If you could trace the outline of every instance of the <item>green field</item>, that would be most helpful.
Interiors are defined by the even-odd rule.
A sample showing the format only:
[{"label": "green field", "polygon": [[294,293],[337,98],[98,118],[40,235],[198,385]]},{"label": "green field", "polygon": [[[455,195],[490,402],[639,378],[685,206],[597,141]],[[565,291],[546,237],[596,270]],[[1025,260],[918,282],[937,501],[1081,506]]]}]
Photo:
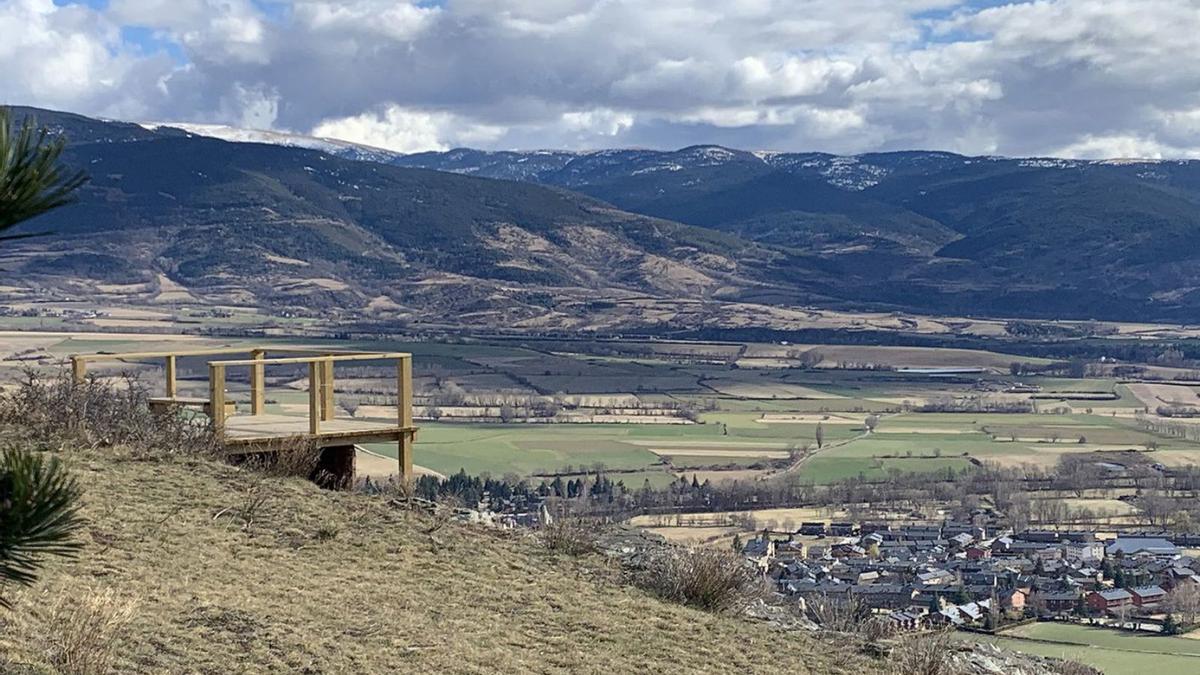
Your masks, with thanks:
[{"label": "green field", "polygon": [[[626,356],[617,342],[606,355],[571,353],[574,343],[531,340],[496,343],[466,340],[447,342],[360,341],[329,343],[330,347],[412,352],[418,395],[448,381],[472,395],[526,398],[562,394],[602,401],[583,405],[605,407],[604,396],[618,396],[647,407],[687,405],[701,411],[697,425],[603,424],[475,424],[421,421],[415,461],[436,471],[527,475],[532,473],[597,467],[644,473],[654,482],[669,481],[673,475],[715,466],[765,467],[786,458],[789,450],[809,456],[788,475],[818,483],[860,477],[875,479],[893,472],[930,472],[968,469],[981,463],[1050,469],[1067,454],[1139,451],[1158,446],[1146,459],[1179,466],[1200,458],[1200,443],[1153,435],[1137,428],[1130,412],[1142,407],[1127,386],[1109,378],[1022,377],[1021,382],[1041,386],[1043,393],[1113,392],[1120,397],[1111,401],[1038,401],[1039,414],[902,412],[927,401],[1003,396],[1014,379],[1004,368],[968,377],[936,378],[893,371],[828,368],[739,367],[718,361],[737,352],[728,345],[641,342]],[[252,343],[247,339],[195,338],[180,341],[154,336],[15,333],[0,342],[0,355],[23,353],[33,346],[45,351],[44,367],[72,352],[129,351]],[[973,356],[961,350],[830,347],[830,353],[862,354],[895,367],[936,364],[940,354],[951,363],[967,363]],[[267,391],[269,413],[304,415],[308,394],[283,385],[291,377],[283,372]],[[352,399],[390,390],[390,378],[346,368],[339,381],[363,382],[337,394]],[[180,360],[181,392],[202,397],[206,389],[204,357]],[[144,383],[162,387],[148,363],[111,364],[107,372],[142,368]],[[238,375],[227,382],[233,399],[245,401],[247,384]],[[0,375],[17,376],[25,361],[0,359]],[[713,356],[717,362],[672,361],[672,354]],[[981,365],[1008,364],[996,354],[978,353]],[[880,415],[876,429],[867,434],[864,421],[871,413]],[[771,345],[750,346],[762,354],[778,353],[781,348]],[[395,450],[382,443],[372,449],[390,456]],[[274,337],[264,342],[281,345],[296,342]],[[816,449],[818,422],[823,435],[823,447]]]},{"label": "green field", "polygon": [[1166,637],[1131,633],[1105,628],[1056,623],[1041,622],[1018,627],[996,638],[974,635],[962,635],[962,639],[992,642],[1004,648],[1045,656],[1071,659],[1100,669],[1108,675],[1128,675],[1146,673],[1157,675],[1191,675],[1200,671],[1200,641],[1182,637]]}]

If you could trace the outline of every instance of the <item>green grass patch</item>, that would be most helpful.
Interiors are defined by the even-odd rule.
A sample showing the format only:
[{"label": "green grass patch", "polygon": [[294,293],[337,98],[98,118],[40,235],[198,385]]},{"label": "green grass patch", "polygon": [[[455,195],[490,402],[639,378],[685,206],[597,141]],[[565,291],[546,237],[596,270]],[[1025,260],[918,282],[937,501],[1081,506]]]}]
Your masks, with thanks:
[{"label": "green grass patch", "polygon": [[1133,674],[1151,672],[1157,675],[1189,675],[1200,672],[1200,641],[1179,637],[1169,637],[1130,633],[1105,628],[1056,623],[1040,622],[1019,627],[998,637],[964,636],[963,639],[992,642],[1004,648],[1040,655],[1074,660],[1098,668],[1111,675]]},{"label": "green grass patch", "polygon": [[908,473],[929,473],[951,469],[957,471],[973,467],[967,459],[959,457],[897,459],[875,459],[867,457],[830,457],[819,455],[804,463],[797,473],[799,477],[818,483],[824,483],[861,477],[868,479],[885,478],[890,470]]}]

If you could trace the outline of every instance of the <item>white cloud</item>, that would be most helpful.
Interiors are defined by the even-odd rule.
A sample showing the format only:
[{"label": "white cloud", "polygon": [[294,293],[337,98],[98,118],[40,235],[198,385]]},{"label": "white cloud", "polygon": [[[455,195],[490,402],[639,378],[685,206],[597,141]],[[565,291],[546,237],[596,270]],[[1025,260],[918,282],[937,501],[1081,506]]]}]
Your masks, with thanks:
[{"label": "white cloud", "polygon": [[441,10],[436,7],[424,7],[388,0],[347,0],[338,2],[310,1],[306,0],[295,4],[295,17],[316,33],[333,32],[361,33],[366,32],[388,39],[405,41],[414,39],[432,24]]},{"label": "white cloud", "polygon": [[502,135],[503,129],[486,125],[473,124],[448,113],[430,112],[408,109],[395,105],[391,105],[381,112],[371,112],[349,117],[325,120],[312,129],[312,135],[349,141],[405,153],[448,149],[456,145],[487,144]]},{"label": "white cloud", "polygon": [[[394,148],[424,149],[466,144],[494,147],[637,145],[672,146],[715,141],[746,147],[849,152],[920,147],[982,154],[1121,153],[1200,156],[1195,136],[1200,107],[1200,61],[1189,58],[1200,27],[1199,0],[1035,0],[976,10],[963,0],[462,0],[435,4],[413,0],[294,0],[268,15],[251,0],[111,0],[106,9],[56,5],[50,0],[9,0],[0,4],[0,99],[100,114],[331,131],[333,135]],[[121,41],[121,26],[142,26],[179,46],[187,63]]]},{"label": "white cloud", "polygon": [[133,55],[120,52],[118,27],[104,21],[84,7],[58,7],[50,0],[12,0],[0,8],[0,72],[0,101],[14,103],[37,102],[45,105],[70,107],[81,102],[90,107],[103,108],[122,93],[119,89],[122,81],[136,66]]},{"label": "white cloud", "polygon": [[562,124],[566,130],[586,135],[615,136],[632,126],[635,120],[634,116],[626,112],[620,112],[609,109],[593,109],[595,110],[566,112],[562,116]]},{"label": "white cloud", "polygon": [[221,118],[231,120],[233,126],[250,129],[270,129],[274,127],[278,115],[279,101],[278,93],[263,87],[247,87],[239,83],[235,83],[233,90],[223,101]]},{"label": "white cloud", "polygon": [[1112,135],[1098,136],[1087,134],[1077,140],[1050,153],[1053,156],[1084,159],[1102,159],[1111,158],[1134,159],[1159,159],[1186,155],[1200,156],[1200,146],[1187,149],[1170,147],[1149,136],[1125,135]]}]

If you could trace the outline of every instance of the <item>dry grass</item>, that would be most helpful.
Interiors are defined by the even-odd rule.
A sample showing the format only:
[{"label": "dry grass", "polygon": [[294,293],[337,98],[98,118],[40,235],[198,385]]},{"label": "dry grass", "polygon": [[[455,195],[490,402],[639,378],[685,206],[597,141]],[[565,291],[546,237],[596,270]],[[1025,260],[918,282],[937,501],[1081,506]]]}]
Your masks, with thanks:
[{"label": "dry grass", "polygon": [[[441,526],[423,512],[396,509],[385,498],[322,490],[300,479],[259,478],[242,468],[184,457],[154,462],[116,461],[110,449],[61,452],[84,489],[85,551],[77,561],[52,561],[38,587],[13,592],[15,606],[0,634],[0,653],[9,656],[16,671],[54,669],[41,640],[56,629],[47,598],[81,599],[80,588],[100,583],[122,597],[139,597],[139,608],[111,641],[114,672],[422,672],[455,673],[538,672],[777,672],[782,667],[794,673],[870,672],[871,662],[806,635],[772,632],[766,625],[664,602],[625,584],[600,557],[569,558],[548,552],[524,535],[452,524]],[[262,503],[246,505],[252,487]]]},{"label": "dry grass", "polygon": [[116,659],[116,639],[133,617],[135,606],[132,601],[122,599],[111,590],[97,591],[89,589],[77,589],[72,592],[59,595],[51,605],[49,616],[49,629],[43,637],[46,660],[60,672],[69,675],[104,675],[110,672]]}]

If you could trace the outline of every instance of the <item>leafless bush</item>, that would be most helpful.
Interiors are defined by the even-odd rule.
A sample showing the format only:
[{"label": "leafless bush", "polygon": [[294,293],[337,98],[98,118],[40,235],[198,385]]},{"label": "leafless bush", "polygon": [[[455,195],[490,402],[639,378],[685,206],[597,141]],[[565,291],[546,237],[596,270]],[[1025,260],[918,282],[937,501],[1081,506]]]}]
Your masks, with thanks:
[{"label": "leafless bush", "polygon": [[242,464],[248,468],[270,477],[298,477],[315,480],[323,477],[315,475],[320,465],[322,450],[309,440],[301,438],[287,438],[273,443],[261,452],[247,458]]},{"label": "leafless bush", "polygon": [[234,493],[241,499],[238,503],[219,510],[213,516],[213,521],[218,521],[224,518],[228,518],[229,522],[240,523],[241,530],[250,530],[263,507],[269,502],[271,497],[264,484],[264,477],[258,475],[255,479],[250,481],[239,493]]},{"label": "leafless bush", "polygon": [[641,587],[665,599],[715,612],[736,610],[760,595],[763,587],[761,582],[743,558],[728,551],[708,549],[665,549],[652,556],[645,567],[634,575],[634,581]]},{"label": "leafless bush", "polygon": [[117,639],[134,614],[133,603],[116,597],[111,590],[97,592],[89,591],[64,594],[58,604],[51,609],[49,629],[46,635],[48,661],[60,672],[70,675],[103,675],[112,671],[113,661],[119,647]]},{"label": "leafless bush", "polygon": [[870,607],[859,598],[847,597],[835,597],[826,595],[807,599],[805,606],[805,612],[809,619],[821,626],[824,630],[855,634],[872,641],[888,637],[894,632],[886,621],[874,615]]},{"label": "leafless bush", "polygon": [[954,662],[955,646],[949,630],[917,636],[908,636],[903,640],[899,641],[889,657],[889,662],[892,672],[896,675],[957,675],[958,670]]},{"label": "leafless bush", "polygon": [[66,376],[45,377],[33,371],[28,371],[16,388],[0,396],[0,425],[27,443],[47,449],[68,446],[86,446],[90,447],[125,446],[138,455],[155,456],[174,454],[212,454],[218,450],[217,438],[208,423],[173,413],[158,413],[150,411],[148,390],[134,378],[127,376],[120,385],[92,378],[78,384]]},{"label": "leafless bush", "polygon": [[539,535],[541,541],[545,547],[552,551],[578,557],[597,551],[597,534],[594,525],[586,520],[574,518],[559,518],[541,528]]},{"label": "leafless bush", "polygon": [[1059,675],[1103,675],[1103,672],[1090,666],[1077,662],[1064,660],[1055,664],[1055,672]]}]

